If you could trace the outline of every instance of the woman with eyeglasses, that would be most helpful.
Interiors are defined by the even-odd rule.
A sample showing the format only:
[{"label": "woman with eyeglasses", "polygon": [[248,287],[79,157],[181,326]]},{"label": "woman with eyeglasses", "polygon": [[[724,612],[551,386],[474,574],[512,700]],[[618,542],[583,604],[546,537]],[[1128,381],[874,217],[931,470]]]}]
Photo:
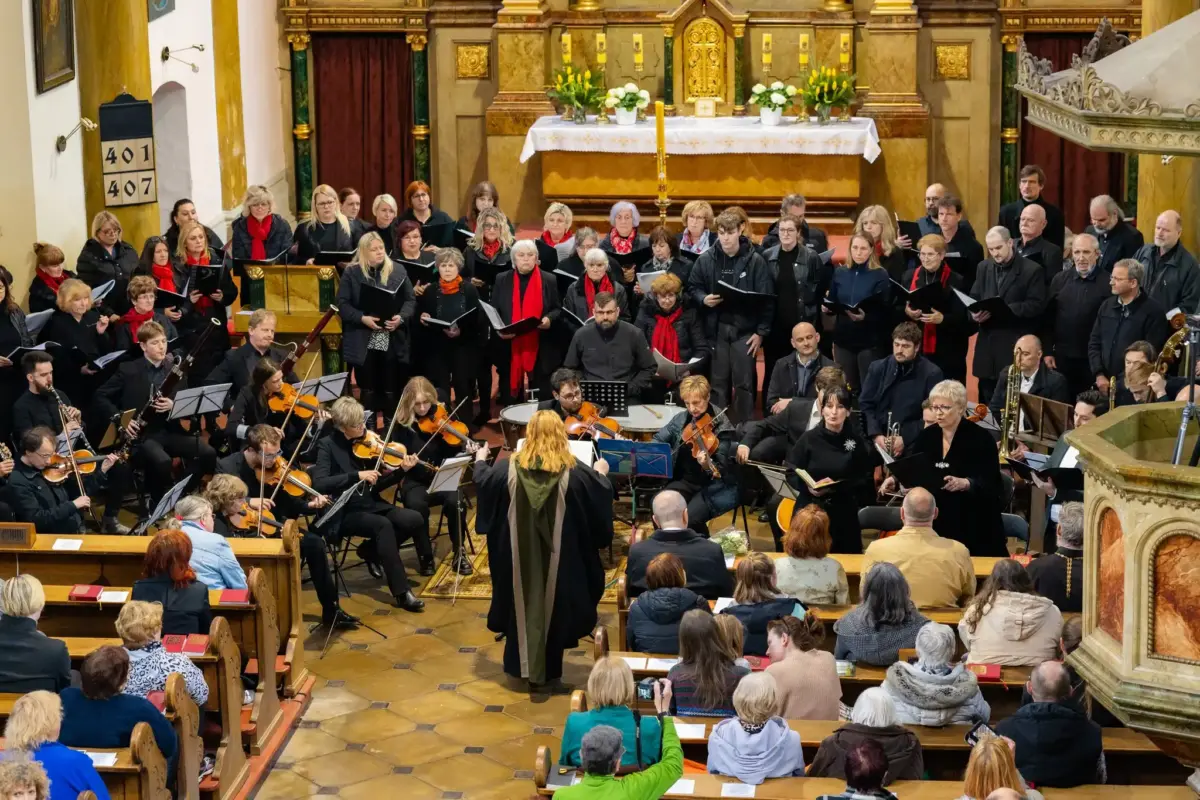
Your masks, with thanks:
[{"label": "woman with eyeglasses", "polygon": [[[297,262],[312,265],[320,253],[330,252],[350,254],[359,242],[349,220],[343,215],[337,192],[330,185],[322,184],[313,191],[312,200],[313,215],[309,221],[297,226],[294,233]],[[348,255],[346,261],[351,260],[352,256]]]},{"label": "woman with eyeglasses", "polygon": [[455,220],[445,212],[435,207],[432,203],[430,186],[426,183],[418,180],[410,183],[405,191],[405,200],[406,208],[399,219],[404,220],[413,220],[424,226],[430,225],[453,224]]},{"label": "woman with eyeglasses", "polygon": [[92,237],[86,241],[77,260],[76,269],[79,278],[93,289],[112,279],[116,283],[105,301],[105,310],[111,309],[113,314],[121,314],[128,310],[128,302],[126,298],[126,284],[137,268],[139,255],[133,246],[122,239],[122,227],[116,216],[107,211],[99,211],[92,220],[91,231]]},{"label": "woman with eyeglasses", "polygon": [[940,287],[940,300],[933,303],[929,310],[919,309],[906,302],[903,310],[906,317],[922,327],[921,353],[939,367],[946,378],[965,383],[968,343],[971,333],[965,307],[953,297],[953,290],[964,291],[962,276],[954,272],[945,261],[946,243],[942,236],[930,233],[917,242],[920,264],[906,272],[900,284],[912,292],[933,284]]}]

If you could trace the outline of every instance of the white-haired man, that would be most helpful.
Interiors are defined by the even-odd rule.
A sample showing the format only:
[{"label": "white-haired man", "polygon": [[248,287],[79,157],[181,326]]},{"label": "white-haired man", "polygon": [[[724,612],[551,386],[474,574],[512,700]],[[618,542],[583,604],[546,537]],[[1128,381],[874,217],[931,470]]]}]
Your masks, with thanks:
[{"label": "white-haired man", "polygon": [[1093,385],[1094,376],[1088,365],[1088,343],[1091,329],[1100,308],[1110,296],[1107,271],[1098,266],[1100,248],[1095,236],[1082,232],[1074,237],[1071,252],[1073,268],[1060,271],[1051,281],[1043,342],[1046,366],[1059,372],[1066,378],[1072,397]]},{"label": "white-haired man", "polygon": [[1038,593],[1051,599],[1062,613],[1082,613],[1084,575],[1083,570],[1083,503],[1076,501],[1063,503],[1059,512],[1057,527],[1057,550],[1053,553],[1036,558],[1029,565],[1027,570]]},{"label": "white-haired man", "polygon": [[1126,220],[1117,202],[1110,195],[1099,195],[1091,200],[1089,210],[1091,224],[1085,229],[1085,233],[1094,236],[1098,243],[1100,252],[1099,267],[1108,273],[1119,260],[1135,257],[1144,244],[1143,234]]}]

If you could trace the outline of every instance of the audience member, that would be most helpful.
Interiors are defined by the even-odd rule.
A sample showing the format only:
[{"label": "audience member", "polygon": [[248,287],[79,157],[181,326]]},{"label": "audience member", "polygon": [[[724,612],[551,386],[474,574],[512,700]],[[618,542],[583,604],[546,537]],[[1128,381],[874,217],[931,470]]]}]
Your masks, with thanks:
[{"label": "audience member", "polygon": [[[39,762],[33,761],[11,755],[0,762],[0,800],[50,800],[51,796],[48,777],[45,770]],[[64,792],[62,796],[63,800],[75,800]],[[108,798],[107,794],[98,797]]]},{"label": "audience member", "polygon": [[[1071,684],[1071,698],[1067,702],[1072,704],[1103,728],[1112,727],[1122,727],[1122,723],[1103,705],[1095,701],[1088,690],[1087,683],[1075,671],[1071,666],[1066,665]],[[1059,658],[1064,659],[1078,648],[1082,640],[1082,618],[1078,615],[1072,615],[1065,620],[1062,635],[1059,642]],[[1022,693],[1021,704],[1023,706],[1034,702],[1027,684]]]},{"label": "audience member", "polygon": [[1012,741],[988,734],[980,737],[970,753],[964,783],[964,793],[956,800],[991,800],[993,794],[1003,789],[1014,791],[1020,800],[1044,800],[1041,793],[1028,788],[1015,764]]},{"label": "audience member", "polygon": [[766,778],[804,776],[804,757],[799,733],[790,729],[787,721],[778,715],[779,708],[774,677],[762,672],[749,674],[740,681],[732,698],[738,717],[723,720],[714,727],[709,735],[707,768],[709,773],[730,776],[745,784],[761,784]]},{"label": "audience member", "polygon": [[951,724],[971,724],[990,719],[990,707],[980,691],[976,675],[954,659],[957,640],[952,627],[930,621],[922,627],[916,637],[917,662],[898,661],[889,667],[882,687],[895,703],[897,719],[901,724],[939,727]]},{"label": "audience member", "polygon": [[189,564],[192,554],[192,544],[188,535],[177,529],[168,529],[157,534],[148,544],[142,580],[135,581],[132,590],[132,599],[159,602],[164,609],[163,630],[165,634],[179,634],[208,633],[212,620],[207,585],[199,581]]},{"label": "audience member", "polygon": [[[615,774],[621,762],[623,749],[621,732],[611,726],[603,725],[595,727],[585,735],[581,744],[580,753],[584,775],[580,783],[558,789],[555,793],[561,800],[607,800],[612,797],[627,800],[658,800],[683,775],[683,752],[673,721],[668,717],[663,719],[663,757],[661,761],[643,771],[626,775],[617,782]],[[656,685],[655,700],[661,714],[666,708],[659,703],[669,699],[669,689],[661,699]]]},{"label": "audience member", "polygon": [[622,733],[623,755],[619,766],[641,768],[658,762],[661,754],[661,722],[655,717],[642,717],[635,706],[635,685],[630,667],[621,658],[609,655],[595,662],[588,679],[587,688],[588,711],[569,713],[563,730],[560,763],[575,766],[582,766],[580,751],[583,739],[587,732],[599,725],[611,726]]},{"label": "audience member", "polygon": [[682,561],[688,580],[687,588],[709,600],[714,600],[733,593],[733,580],[725,564],[725,557],[719,545],[688,527],[687,503],[679,493],[672,490],[664,490],[655,495],[652,505],[653,517],[656,529],[648,538],[635,542],[630,548],[626,565],[627,591],[631,599],[646,590],[646,568],[653,558],[663,552],[672,552]]},{"label": "audience member", "polygon": [[788,616],[768,622],[768,642],[767,655],[772,661],[765,671],[775,679],[781,714],[787,719],[838,720],[842,690],[833,655],[819,647],[824,638],[824,626],[810,613],[803,618]]},{"label": "audience member", "polygon": [[0,643],[0,692],[23,693],[38,690],[58,692],[70,685],[70,659],[66,645],[61,640],[49,638],[36,628],[45,604],[44,590],[38,579],[28,574],[21,574],[7,580],[0,591]]},{"label": "audience member", "polygon": [[888,763],[885,785],[900,780],[920,780],[924,771],[923,757],[920,742],[915,734],[897,723],[894,705],[886,692],[877,686],[863,690],[854,705],[849,723],[841,726],[823,740],[809,770],[809,777],[845,777],[845,756],[864,739],[876,740],[882,747]]},{"label": "audience member", "polygon": [[828,556],[832,541],[829,530],[830,521],[827,513],[819,505],[811,504],[794,512],[783,545],[787,557],[774,560],[777,587],[780,592],[807,604],[828,605],[843,605],[849,603],[849,589],[845,569],[839,561]]},{"label": "audience member", "polygon": [[741,621],[746,630],[745,653],[760,656],[766,654],[767,642],[767,623],[771,620],[799,612],[803,614],[803,607],[796,598],[782,594],[775,585],[774,560],[762,552],[750,552],[738,563],[736,572],[737,580],[732,603],[721,612],[732,615]]},{"label": "audience member", "polygon": [[909,585],[898,568],[890,563],[877,563],[863,575],[861,582],[861,603],[834,624],[837,640],[834,653],[836,658],[887,667],[897,660],[899,650],[913,648],[918,630],[929,620],[918,612],[910,597]]},{"label": "audience member", "polygon": [[122,692],[146,698],[152,691],[165,691],[168,675],[179,672],[184,678],[188,693],[197,706],[203,707],[209,697],[209,689],[202,671],[183,653],[167,653],[162,644],[163,607],[159,604],[142,601],[129,601],[122,606],[116,622],[116,630],[129,656],[130,665],[128,680]]},{"label": "audience member", "polygon": [[997,562],[982,588],[966,610],[958,626],[959,635],[968,651],[967,660],[971,663],[984,663],[1011,666],[1031,666],[1054,657],[1063,626],[1063,619],[1059,610],[1050,599],[1037,594],[1025,568],[1016,560],[1004,559]]},{"label": "audience member", "polygon": [[732,695],[737,683],[749,670],[729,662],[723,638],[712,615],[698,610],[686,612],[679,627],[679,648],[680,662],[670,669],[667,677],[672,687],[671,714],[679,716],[733,717]]},{"label": "audience member", "polygon": [[225,536],[214,532],[215,522],[214,506],[202,495],[191,495],[180,500],[175,509],[176,516],[181,522],[180,528],[191,540],[192,550],[189,565],[196,575],[196,580],[206,585],[210,589],[247,589],[246,576]]},{"label": "audience member", "polygon": [[629,608],[626,630],[627,647],[630,651],[675,654],[678,649],[678,627],[684,613],[692,609],[710,612],[707,600],[686,587],[687,577],[681,560],[674,553],[664,552],[654,557],[645,571],[645,579],[648,590],[634,599]]},{"label": "audience member", "polygon": [[[41,790],[36,796],[53,800],[74,800],[84,791],[93,791],[99,800],[107,800],[110,794],[87,754],[72,749],[59,741],[63,720],[63,705],[58,695],[42,690],[26,693],[16,700],[4,728],[6,759],[13,760],[19,756],[27,756],[40,765],[44,772],[41,777]],[[0,798],[20,797],[4,793],[6,788],[0,780]],[[21,782],[37,784],[37,780],[27,773]],[[49,794],[44,793],[47,778],[51,784]]]},{"label": "audience member", "polygon": [[996,731],[1014,742],[1016,765],[1022,776],[1037,786],[1068,788],[1084,784],[1105,782],[1106,772],[1103,756],[1101,728],[1072,703],[1071,677],[1066,666],[1059,661],[1045,661],[1034,669],[1026,686],[1034,701],[1021,707],[1011,716],[997,724]]},{"label": "audience member", "polygon": [[913,603],[919,608],[959,606],[969,601],[976,591],[974,568],[968,548],[961,542],[939,536],[932,527],[938,512],[935,497],[924,488],[917,487],[908,492],[903,501],[900,514],[904,526],[895,535],[873,541],[864,552],[861,568],[863,576],[878,562],[886,562],[897,566],[910,587]]},{"label": "audience member", "polygon": [[820,795],[816,800],[898,800],[895,795],[883,788],[889,764],[885,753],[881,745],[873,739],[864,739],[846,753],[844,770],[847,786],[845,791],[836,795]]},{"label": "audience member", "polygon": [[751,663],[744,657],[745,629],[741,621],[732,615],[719,614],[714,617],[717,627],[727,651],[728,657],[735,666],[751,669]]},{"label": "audience member", "polygon": [[1039,594],[1050,599],[1062,613],[1078,613],[1082,611],[1084,573],[1083,568],[1083,503],[1076,501],[1063,503],[1059,512],[1057,527],[1057,546],[1055,552],[1036,558],[1030,562],[1027,571],[1034,589]]}]

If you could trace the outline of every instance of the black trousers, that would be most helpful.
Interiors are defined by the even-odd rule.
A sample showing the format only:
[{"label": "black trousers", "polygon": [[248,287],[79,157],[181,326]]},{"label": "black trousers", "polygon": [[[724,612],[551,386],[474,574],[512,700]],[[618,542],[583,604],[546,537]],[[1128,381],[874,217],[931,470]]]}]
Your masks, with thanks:
[{"label": "black trousers", "polygon": [[[794,352],[790,342],[790,331],[781,339],[775,338],[775,332],[763,342],[764,365],[763,376],[761,383],[761,394],[765,400],[774,365],[779,359],[785,357]],[[769,408],[763,407],[763,416],[771,414]]]},{"label": "black trousers", "polygon": [[[468,397],[468,404],[464,407],[466,411],[470,411],[469,399],[473,394],[475,385],[478,381],[477,351],[474,342],[465,342],[461,344],[438,333],[440,340],[434,339],[429,344],[436,344],[437,350],[431,352],[426,361],[426,376],[433,384],[437,390],[439,401],[452,407]],[[486,391],[490,394],[491,384],[491,366],[487,363],[488,381]],[[453,389],[453,405],[451,405],[451,389]],[[463,418],[469,418],[470,414],[466,413]]]},{"label": "black trousers", "polygon": [[455,551],[461,546],[461,524],[458,492],[441,492],[430,494],[426,485],[414,482],[406,482],[401,488],[401,499],[405,509],[417,512],[422,517],[427,538],[428,534],[431,507],[442,506],[445,510],[450,537]]},{"label": "black trousers", "polygon": [[134,479],[132,467],[127,463],[119,461],[111,467],[105,475],[105,484],[103,489],[104,503],[103,516],[107,518],[116,518],[123,505],[124,499],[134,486]]},{"label": "black trousers", "polygon": [[300,539],[300,553],[309,571],[315,592],[322,607],[324,616],[331,617],[338,606],[337,588],[332,573],[325,541],[322,537],[311,531],[305,531]]},{"label": "black trousers", "polygon": [[861,392],[862,382],[866,375],[870,364],[881,357],[878,348],[866,348],[859,350],[853,350],[839,346],[834,348],[834,359],[842,369],[853,392],[857,393]]},{"label": "black trousers", "polygon": [[957,353],[947,356],[935,353],[931,359],[943,372],[943,378],[949,380],[956,380],[966,385],[967,370],[966,353]]},{"label": "black trousers", "polygon": [[[750,460],[757,462],[782,465],[789,448],[788,441],[786,435],[772,435],[764,438],[750,449]],[[741,485],[743,489],[741,497],[763,496],[770,492],[770,486],[757,467],[750,465],[741,465],[742,473]]]},{"label": "black trousers", "polygon": [[368,349],[363,365],[354,369],[356,382],[360,390],[360,396],[363,406],[368,410],[382,412],[387,420],[394,413],[403,387],[408,378],[409,366],[394,357],[387,351]]},{"label": "black trousers", "polygon": [[383,570],[389,589],[394,596],[401,597],[410,589],[404,567],[399,555],[399,546],[411,538],[421,559],[433,559],[428,534],[421,516],[414,510],[396,507],[378,500],[373,509],[350,511],[345,515],[341,528],[341,536],[355,536],[369,540],[364,555],[379,563]]},{"label": "black trousers", "polygon": [[157,503],[175,483],[172,468],[172,459],[178,457],[184,460],[186,470],[192,475],[187,488],[192,490],[198,487],[202,478],[214,472],[217,458],[215,449],[197,437],[184,433],[169,431],[160,431],[148,435],[132,452],[131,463],[144,471],[146,487],[151,499],[151,504]]},{"label": "black trousers", "polygon": [[722,408],[729,407],[728,417],[736,424],[752,418],[754,409],[756,376],[756,357],[747,353],[747,341],[751,334],[741,334],[732,326],[721,324],[718,329],[713,351],[712,377],[713,403]]},{"label": "black trousers", "polygon": [[1057,371],[1064,375],[1067,380],[1072,399],[1080,393],[1093,387],[1095,378],[1091,370],[1089,361],[1086,357],[1080,358],[1063,356],[1055,358]]}]

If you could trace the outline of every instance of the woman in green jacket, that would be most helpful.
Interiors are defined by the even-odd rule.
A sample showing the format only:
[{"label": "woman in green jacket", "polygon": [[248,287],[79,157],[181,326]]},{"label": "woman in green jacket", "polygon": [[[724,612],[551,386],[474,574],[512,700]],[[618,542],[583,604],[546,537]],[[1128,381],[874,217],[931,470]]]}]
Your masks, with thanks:
[{"label": "woman in green jacket", "polygon": [[610,655],[596,662],[589,676],[587,687],[587,711],[573,712],[568,716],[563,733],[560,764],[578,767],[582,765],[580,750],[583,737],[590,730],[599,725],[608,725],[621,731],[624,751],[620,767],[644,768],[659,761],[661,748],[661,724],[657,718],[649,715],[641,716],[634,710],[635,686],[632,673],[627,663],[618,657]]}]

